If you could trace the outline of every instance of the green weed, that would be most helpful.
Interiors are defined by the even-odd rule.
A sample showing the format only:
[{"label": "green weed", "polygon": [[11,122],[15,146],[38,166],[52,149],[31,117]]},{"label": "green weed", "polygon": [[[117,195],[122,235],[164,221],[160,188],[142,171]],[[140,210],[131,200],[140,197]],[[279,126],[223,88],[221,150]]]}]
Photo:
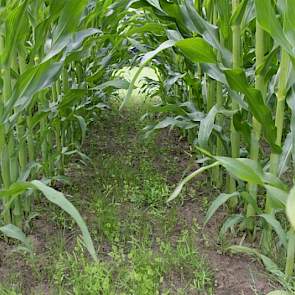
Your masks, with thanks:
[{"label": "green weed", "polygon": [[[126,253],[122,247],[113,245],[112,249],[105,261],[97,263],[90,262],[85,257],[82,247],[76,246],[72,254],[61,255],[56,264],[56,268],[54,272],[54,283],[61,293],[59,294],[68,294],[63,290],[68,290],[74,294],[81,295],[85,292],[90,295],[99,294],[132,294],[136,295],[167,294],[173,294],[174,290],[179,291],[185,286],[186,292],[208,292],[205,294],[211,294],[212,286],[212,276],[205,263],[196,250],[192,240],[189,238],[190,234],[188,231],[184,231],[174,245],[168,241],[157,240],[159,250],[153,249],[153,245],[135,240],[131,241],[131,248]],[[181,283],[180,287],[175,285],[174,279],[176,275],[178,279]]]}]

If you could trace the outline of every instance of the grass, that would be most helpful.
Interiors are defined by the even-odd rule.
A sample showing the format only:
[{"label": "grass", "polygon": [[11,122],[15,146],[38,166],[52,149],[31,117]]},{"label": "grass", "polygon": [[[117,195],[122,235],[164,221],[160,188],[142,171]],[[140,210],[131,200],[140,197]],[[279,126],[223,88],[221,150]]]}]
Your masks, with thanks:
[{"label": "grass", "polygon": [[[184,231],[176,242],[176,247],[169,242],[158,239],[155,244],[158,250],[154,250],[150,241],[146,240],[140,241],[135,238],[130,241],[130,248],[126,253],[121,245],[113,245],[109,255],[109,262],[91,263],[86,260],[81,247],[76,247],[73,254],[61,255],[56,265],[54,276],[54,284],[59,287],[59,294],[67,294],[64,290],[72,290],[71,292],[75,294],[83,294],[83,290],[89,294],[119,294],[183,294],[187,294],[191,291],[206,291],[210,285],[211,278],[189,238],[188,232]],[[178,285],[173,285],[175,281]]]},{"label": "grass", "polygon": [[[128,104],[128,110],[121,113],[115,110],[103,115],[98,124],[94,124],[85,146],[85,152],[92,160],[85,166],[80,163],[80,159],[74,159],[67,169],[67,173],[72,184],[63,188],[71,196],[71,200],[82,214],[90,228],[100,259],[99,263],[93,263],[89,259],[78,236],[79,232],[71,218],[62,211],[52,206],[44,207],[41,202],[36,211],[41,216],[49,216],[46,222],[50,224],[45,237],[46,245],[41,246],[36,243],[36,259],[25,258],[22,267],[12,266],[9,272],[18,276],[6,275],[6,286],[0,287],[0,294],[27,294],[28,284],[24,271],[30,272],[31,287],[30,294],[129,294],[139,295],[170,294],[213,294],[213,275],[206,262],[198,251],[195,237],[200,228],[197,223],[189,224],[180,218],[175,207],[168,207],[165,202],[175,183],[168,177],[177,174],[179,170],[177,156],[171,157],[175,152],[173,145],[158,137],[145,140],[140,131],[145,124],[139,120],[145,109],[139,110],[138,101]],[[16,261],[21,254],[15,252],[11,257]],[[33,219],[34,232],[39,231]]]}]

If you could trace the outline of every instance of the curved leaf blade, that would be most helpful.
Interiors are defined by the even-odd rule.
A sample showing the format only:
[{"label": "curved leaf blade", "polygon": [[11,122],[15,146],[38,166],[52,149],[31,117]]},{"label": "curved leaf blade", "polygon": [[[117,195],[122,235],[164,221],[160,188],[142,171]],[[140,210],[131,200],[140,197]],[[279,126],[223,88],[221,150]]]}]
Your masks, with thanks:
[{"label": "curved leaf blade", "polygon": [[176,47],[181,49],[183,52],[191,61],[199,63],[211,63],[216,64],[217,62],[217,58],[212,47],[205,41],[201,38],[195,37],[197,38],[189,38],[178,41],[175,44]]},{"label": "curved leaf blade", "polygon": [[0,227],[0,231],[6,236],[17,240],[21,242],[29,252],[32,252],[32,246],[31,242],[26,236],[20,228],[12,224],[7,224],[7,225]]},{"label": "curved leaf blade", "polygon": [[40,181],[39,180],[35,180],[31,182],[32,186],[43,193],[46,198],[51,202],[55,204],[68,213],[77,223],[81,230],[83,237],[84,242],[87,249],[94,260],[96,261],[98,260],[94,246],[87,227],[85,223],[77,209],[66,199],[63,193],[57,191],[52,188],[49,187]]},{"label": "curved leaf blade", "polygon": [[287,236],[280,223],[273,215],[267,214],[262,214],[258,216],[262,217],[269,225],[271,225],[274,230],[278,236],[282,245],[286,248],[287,248]]},{"label": "curved leaf blade", "polygon": [[218,196],[212,203],[207,212],[204,223],[206,225],[208,222],[212,217],[217,210],[230,199],[234,197],[238,197],[239,195],[239,193],[237,192],[233,192],[235,193],[227,194],[223,193]]},{"label": "curved leaf blade", "polygon": [[238,158],[220,157],[216,157],[214,158],[220,162],[222,166],[224,166],[226,170],[237,178],[250,183],[256,184],[263,185],[263,175],[262,168],[257,161],[244,158]]}]

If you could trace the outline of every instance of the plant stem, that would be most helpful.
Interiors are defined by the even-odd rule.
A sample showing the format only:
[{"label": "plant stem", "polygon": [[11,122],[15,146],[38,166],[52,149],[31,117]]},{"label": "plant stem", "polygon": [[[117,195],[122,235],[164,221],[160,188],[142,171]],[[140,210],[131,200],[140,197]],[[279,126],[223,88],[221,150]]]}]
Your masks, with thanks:
[{"label": "plant stem", "polygon": [[294,230],[291,229],[288,233],[288,242],[287,255],[286,260],[285,273],[287,277],[292,277],[294,272],[294,268],[295,250],[295,234]]},{"label": "plant stem", "polygon": [[[279,72],[279,78],[277,96],[276,116],[275,121],[275,125],[277,129],[276,140],[276,145],[281,146],[282,135],[283,131],[284,119],[284,113],[286,96],[287,90],[287,86],[290,68],[290,59],[288,54],[283,48],[281,51],[281,62]],[[270,226],[264,228],[262,239],[262,247],[265,253],[269,253],[271,251],[272,239],[272,230]],[[270,171],[273,175],[277,176],[278,168],[279,154],[272,152],[270,159]],[[273,209],[271,205],[271,202],[269,197],[266,198],[265,211],[269,214],[273,214]]]},{"label": "plant stem", "polygon": [[[252,120],[252,125],[250,153],[250,158],[256,162],[259,158],[259,150],[260,144],[259,144],[261,133],[261,125],[253,115]],[[256,46],[255,50],[256,54],[256,71],[264,62],[264,55],[265,51],[264,38],[265,33],[257,21],[256,24]],[[265,95],[265,87],[264,78],[259,72],[255,77],[255,88],[261,92],[264,97]],[[248,191],[252,197],[257,198],[257,185],[248,182]],[[250,217],[256,214],[254,207],[248,203],[247,210],[247,217]],[[252,231],[254,227],[254,223],[250,223],[247,225],[248,229]]]},{"label": "plant stem", "polygon": [[216,94],[216,82],[210,78],[208,77],[207,81],[208,85],[208,92],[207,109],[207,114],[215,104]]},{"label": "plant stem", "polygon": [[[1,122],[0,127],[0,146],[1,168],[1,175],[4,189],[8,189],[11,183],[9,152],[6,136],[6,131],[5,124]],[[11,94],[11,83],[10,68],[6,63],[2,69],[3,85],[2,96],[2,102],[5,103],[9,98]],[[4,211],[5,212],[3,218],[5,224],[11,223],[11,210],[7,207],[9,203],[9,197],[7,200],[6,197],[3,201]],[[4,48],[4,41],[2,36],[0,36],[0,52],[3,52]]]},{"label": "plant stem", "polygon": [[[223,180],[222,177],[222,169],[220,166],[216,166],[213,170],[213,179],[216,186],[218,188],[222,187]],[[222,84],[218,82],[217,81],[216,88],[216,103],[218,108],[222,107],[223,100],[222,93]],[[223,151],[223,147],[221,139],[218,136],[216,139],[216,149],[215,153],[217,156],[221,156]],[[222,118],[220,114],[218,114],[216,120],[217,124],[220,126],[222,126]]]},{"label": "plant stem", "polygon": [[[233,69],[238,69],[240,68],[241,60],[241,34],[240,25],[234,25],[232,26],[233,38]],[[235,128],[233,122],[233,118],[231,121],[231,147],[232,157],[237,159],[240,155],[240,137],[239,133]],[[229,192],[231,193],[236,191],[236,182],[234,178],[230,176],[229,185]],[[232,99],[232,110],[235,111],[239,109],[239,105],[236,101]],[[232,5],[233,12],[236,10],[239,5],[239,0],[233,0]],[[230,204],[231,209],[235,208],[237,204],[237,198],[232,198]]]},{"label": "plant stem", "polygon": [[[223,184],[223,179],[222,175],[223,171],[221,167],[220,166],[216,166],[213,170],[213,177],[215,184],[217,188],[221,188]],[[216,104],[219,110],[223,105],[223,102],[222,83],[218,82],[216,82]],[[221,139],[217,135],[216,140],[215,155],[220,156],[222,156],[223,151],[223,147]],[[218,126],[223,127],[222,116],[221,114],[217,114],[216,118],[216,122]],[[224,41],[221,32],[219,38],[222,45],[224,45]],[[218,22],[218,15],[216,12],[214,23],[217,24]],[[219,62],[221,59],[220,53],[217,55],[218,57]],[[215,11],[217,10],[216,8]]]},{"label": "plant stem", "polygon": [[[276,112],[275,125],[277,129],[276,142],[277,146],[281,146],[282,137],[284,122],[284,115],[286,96],[288,79],[289,75],[290,65],[290,59],[288,54],[283,48],[282,50],[281,63],[280,67],[278,87]],[[275,175],[277,175],[279,157],[280,155],[276,153],[271,154],[270,162],[271,166],[270,167],[270,171]]]}]

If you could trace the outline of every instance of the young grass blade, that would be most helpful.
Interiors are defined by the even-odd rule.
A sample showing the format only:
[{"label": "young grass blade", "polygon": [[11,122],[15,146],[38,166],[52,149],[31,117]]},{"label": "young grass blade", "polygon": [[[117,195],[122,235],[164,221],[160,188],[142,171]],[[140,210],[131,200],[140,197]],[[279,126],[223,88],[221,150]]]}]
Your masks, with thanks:
[{"label": "young grass blade", "polygon": [[292,294],[286,291],[280,290],[275,290],[277,291],[273,291],[267,294],[268,295],[290,295]]}]

